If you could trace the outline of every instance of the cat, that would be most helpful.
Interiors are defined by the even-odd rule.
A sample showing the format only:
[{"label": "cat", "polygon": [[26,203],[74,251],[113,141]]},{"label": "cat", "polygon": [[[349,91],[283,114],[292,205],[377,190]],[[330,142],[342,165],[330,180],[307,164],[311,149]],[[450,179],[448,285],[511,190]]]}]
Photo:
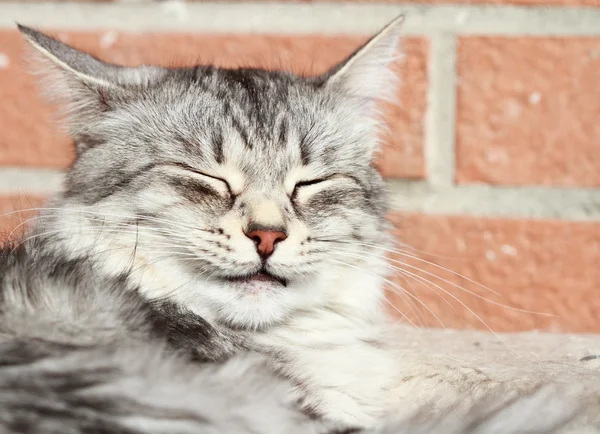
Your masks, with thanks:
[{"label": "cat", "polygon": [[[295,383],[305,408],[314,414],[361,426],[371,426],[385,411],[387,385],[395,363],[378,336],[387,323],[383,302],[384,247],[388,242],[384,182],[372,163],[378,137],[376,101],[387,95],[400,26],[395,21],[354,54],[322,77],[301,78],[285,72],[250,69],[221,69],[210,66],[170,69],[147,66],[122,68],[105,63],[23,26],[24,34],[46,61],[43,72],[52,74],[53,93],[64,99],[71,134],[77,145],[77,159],[68,173],[64,190],[39,217],[41,233],[28,235],[49,240],[38,247],[46,254],[77,262],[84,257],[101,277],[122,278],[123,291],[136,291],[156,307],[168,302],[167,323],[205,321],[221,336],[233,335],[246,347],[267,355],[275,370]],[[359,257],[368,254],[374,258],[365,264]],[[232,345],[230,338],[223,338],[226,348]]]},{"label": "cat", "polygon": [[[385,248],[389,243],[385,184],[373,164],[379,138],[379,101],[389,99],[402,17],[398,18],[326,74],[306,78],[286,72],[246,68],[234,69],[200,66],[187,68],[125,67],[109,64],[29,27],[18,26],[37,54],[44,88],[66,108],[64,116],[78,153],[60,193],[51,200],[22,239],[4,247],[0,259],[0,432],[89,433],[324,433],[479,432],[517,404],[510,403],[500,411],[477,411],[474,416],[453,420],[451,414],[415,427],[416,419],[382,424],[389,416],[397,364],[385,332],[391,325],[384,308]],[[565,406],[552,420],[534,428],[541,433],[571,417]],[[528,426],[531,417],[518,419]]]}]

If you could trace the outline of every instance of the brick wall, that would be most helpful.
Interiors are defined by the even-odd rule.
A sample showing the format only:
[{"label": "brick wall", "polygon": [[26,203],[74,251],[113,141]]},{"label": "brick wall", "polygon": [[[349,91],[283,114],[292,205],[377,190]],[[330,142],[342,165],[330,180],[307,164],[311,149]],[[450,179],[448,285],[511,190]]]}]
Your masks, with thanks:
[{"label": "brick wall", "polygon": [[[387,111],[391,127],[379,164],[393,192],[391,217],[406,252],[393,258],[404,261],[407,274],[392,279],[408,291],[403,296],[390,292],[390,310],[418,325],[487,329],[498,331],[534,329],[580,332],[600,332],[600,108],[600,0],[451,0],[387,2],[268,2],[260,3],[152,2],[144,1],[51,3],[0,2],[0,212],[30,208],[59,187],[63,169],[74,158],[69,141],[53,124],[50,108],[39,100],[32,78],[25,74],[21,59],[24,46],[14,28],[14,21],[44,28],[60,38],[105,59],[126,64],[153,62],[170,66],[214,61],[222,65],[253,65],[291,68],[300,72],[322,71],[351,51],[372,32],[401,11],[407,12],[404,62],[397,67],[404,83],[398,91],[402,104]],[[9,230],[31,213],[21,212],[0,219],[0,229]]]}]

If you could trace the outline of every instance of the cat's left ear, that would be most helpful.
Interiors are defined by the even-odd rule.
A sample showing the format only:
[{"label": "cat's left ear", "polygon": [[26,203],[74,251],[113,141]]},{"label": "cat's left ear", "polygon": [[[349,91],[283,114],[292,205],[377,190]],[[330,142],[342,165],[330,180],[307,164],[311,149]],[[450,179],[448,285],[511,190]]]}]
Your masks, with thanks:
[{"label": "cat's left ear", "polygon": [[34,49],[36,69],[42,76],[42,85],[47,94],[57,100],[67,108],[67,117],[73,133],[97,120],[99,115],[114,108],[119,101],[123,101],[131,91],[151,85],[159,80],[165,73],[162,68],[149,66],[125,67],[103,61],[29,27],[17,25],[21,32]]},{"label": "cat's left ear", "polygon": [[401,29],[404,16],[400,15],[392,21],[350,56],[327,72],[324,77],[326,86],[335,88],[336,91],[340,91],[364,101],[387,100],[393,100],[396,93],[397,77],[391,67],[399,57],[398,50]]}]

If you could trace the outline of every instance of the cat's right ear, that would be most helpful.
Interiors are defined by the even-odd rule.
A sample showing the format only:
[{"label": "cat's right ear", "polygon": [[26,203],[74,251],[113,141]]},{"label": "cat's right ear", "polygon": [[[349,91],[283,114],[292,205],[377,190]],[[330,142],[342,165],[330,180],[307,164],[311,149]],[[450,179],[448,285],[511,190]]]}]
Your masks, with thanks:
[{"label": "cat's right ear", "polygon": [[18,24],[18,28],[34,49],[36,71],[43,77],[42,86],[47,93],[65,106],[67,110],[67,116],[71,127],[75,132],[97,119],[99,114],[112,110],[118,102],[123,100],[132,89],[150,86],[164,76],[164,70],[157,67],[142,66],[138,67],[123,67],[104,62],[92,56],[31,28]]}]

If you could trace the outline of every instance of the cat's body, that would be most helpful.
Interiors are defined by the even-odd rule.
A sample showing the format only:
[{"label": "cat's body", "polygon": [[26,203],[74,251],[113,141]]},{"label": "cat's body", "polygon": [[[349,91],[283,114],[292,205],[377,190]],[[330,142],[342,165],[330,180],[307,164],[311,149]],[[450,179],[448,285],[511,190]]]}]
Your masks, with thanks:
[{"label": "cat's body", "polygon": [[[469,407],[484,398],[491,379],[476,378],[477,368],[452,366],[417,353],[397,359],[396,367],[384,367],[397,374],[384,379],[391,385],[399,377],[393,397],[368,384],[383,372],[372,362],[381,350],[387,361],[393,352],[373,341],[361,342],[365,347],[357,351],[358,342],[338,335],[339,346],[299,336],[302,343],[313,342],[308,350],[299,343],[282,342],[278,347],[272,337],[266,347],[256,348],[257,335],[213,327],[190,312],[183,312],[171,303],[150,304],[132,288],[126,289],[125,279],[100,277],[85,258],[70,261],[36,238],[15,249],[7,248],[1,254],[2,292],[0,322],[0,433],[47,434],[121,433],[125,434],[182,433],[401,434],[554,433],[583,409],[593,416],[598,405],[583,400],[586,391],[578,387],[541,390],[530,397],[522,387],[521,400],[514,400],[515,387],[493,396],[488,405]],[[326,421],[297,404],[298,399],[320,400],[315,408],[330,418],[362,420],[389,410],[374,429],[357,431],[354,424]],[[301,381],[291,381],[273,372],[274,365],[281,372]],[[408,418],[416,409],[426,412],[414,419]],[[343,382],[354,379],[355,390]],[[329,386],[319,390],[319,379]],[[397,423],[389,418],[401,414]],[[354,361],[340,359],[355,356]],[[580,432],[576,426],[569,433]],[[437,388],[443,397],[431,390]]]},{"label": "cat's body", "polygon": [[[151,323],[137,328],[172,329],[177,333],[165,336],[174,348],[182,349],[196,360],[221,362],[236,354],[252,351],[266,356],[268,365],[290,380],[305,411],[312,415],[344,422],[350,426],[374,426],[378,418],[383,417],[390,399],[388,392],[392,384],[395,365],[392,352],[384,338],[385,328],[389,325],[386,315],[376,306],[380,295],[374,291],[382,286],[377,277],[352,269],[346,274],[334,275],[323,284],[336,290],[328,293],[332,296],[317,307],[297,311],[267,329],[242,329],[218,322],[187,298],[185,305],[177,299],[150,297]],[[64,258],[64,263],[56,266],[59,270],[65,268],[71,273],[70,264],[86,264],[80,280],[93,282],[100,278],[99,286],[117,286],[114,293],[141,294],[153,290],[159,293],[164,290],[156,282],[169,281],[169,288],[181,288],[187,284],[186,291],[202,290],[205,281],[190,283],[175,263],[159,269],[150,266],[156,260],[152,237],[147,246],[142,240],[144,231],[139,225],[134,229],[111,231],[110,217],[104,216],[99,226],[90,225],[84,212],[63,211],[62,198],[40,217],[37,230],[27,235],[32,240],[25,243],[25,248],[34,249],[51,258]],[[93,333],[93,323],[85,314],[73,315],[68,317],[79,321]],[[91,310],[101,303],[102,296],[98,295],[84,308]],[[128,327],[116,333],[124,335],[135,333],[136,327]],[[119,315],[135,312],[134,306],[126,306]],[[78,302],[68,301],[66,305],[77,306]],[[53,234],[51,242],[46,239],[47,233]],[[166,268],[170,274],[159,275]],[[67,227],[77,229],[65,232]]]},{"label": "cat's body", "polygon": [[[204,67],[177,69],[142,68],[119,69],[100,63],[53,40],[25,31],[36,47],[57,62],[65,99],[73,112],[71,124],[79,155],[68,175],[64,190],[39,218],[38,236],[49,239],[52,250],[71,260],[87,259],[100,276],[123,279],[124,290],[139,292],[148,302],[171,302],[188,315],[200,317],[212,327],[239,336],[248,347],[267,355],[274,367],[293,382],[307,411],[358,426],[370,426],[383,414],[394,363],[389,352],[383,351],[379,336],[388,321],[383,306],[384,253],[379,248],[387,244],[386,202],[383,181],[370,162],[377,143],[372,90],[367,91],[359,81],[372,70],[374,76],[384,73],[395,52],[397,27],[391,25],[372,50],[366,50],[324,77],[306,79],[286,73],[250,69],[232,70]],[[273,240],[268,253],[259,251],[274,233],[283,240]]]},{"label": "cat's body", "polygon": [[[376,426],[398,403],[391,394],[401,377],[385,331],[389,326],[383,305],[387,246],[386,202],[383,181],[372,165],[378,134],[375,100],[384,98],[390,63],[395,53],[398,25],[393,23],[342,64],[320,78],[304,78],[285,73],[250,69],[231,70],[208,67],[165,69],[152,67],[124,68],[109,65],[32,30],[21,30],[50,64],[44,71],[55,74],[59,97],[65,100],[78,155],[62,191],[39,217],[31,232],[15,248],[7,247],[0,262],[0,432],[82,433],[87,432],[246,432],[327,433]],[[391,425],[384,432],[401,432],[402,427]],[[475,432],[473,422],[463,432]]]},{"label": "cat's body", "polygon": [[[381,374],[372,346],[385,353],[385,361],[394,353],[370,340],[355,354],[357,342],[338,336],[340,347],[327,342],[307,348],[299,344],[269,339],[268,348],[256,348],[257,336],[224,329],[217,330],[191,312],[181,312],[173,303],[150,304],[132,288],[126,291],[124,278],[102,278],[84,258],[70,261],[36,239],[15,249],[7,248],[1,255],[2,295],[0,321],[0,433],[49,434],[120,433],[124,434],[179,433],[401,434],[552,433],[576,416],[578,410],[594,411],[578,387],[543,390],[514,401],[514,390],[493,396],[488,404],[470,409],[469,401],[477,402],[487,395],[479,386],[487,383],[465,377],[465,371],[424,359],[409,362],[414,371],[403,370],[408,360],[389,369],[403,378],[405,397],[392,397],[369,384]],[[318,402],[315,408],[330,419],[348,419],[371,423],[369,418],[388,411],[371,430],[356,430],[357,423],[339,423],[318,417],[296,401],[308,398],[308,405]],[[428,403],[426,396],[436,400],[436,394],[426,391],[434,382],[444,394],[443,400]],[[406,419],[415,410],[424,410],[425,414]],[[356,356],[355,360],[343,365],[341,358]],[[278,370],[297,382],[273,373]],[[402,413],[399,423],[389,418]],[[353,378],[355,389],[344,382]],[[393,384],[394,374],[384,380]],[[463,393],[448,393],[452,388]]]},{"label": "cat's body", "polygon": [[[4,252],[2,272],[2,310],[0,326],[0,433],[115,433],[282,432],[319,432],[318,424],[299,410],[287,384],[275,375],[263,358],[244,351],[244,357],[230,359],[244,348],[244,344],[219,333],[206,323],[189,315],[181,316],[170,306],[152,306],[133,291],[124,291],[124,280],[99,277],[85,260],[67,260],[56,254],[46,256],[44,243],[30,242],[16,250]],[[231,359],[226,365],[205,363],[212,361],[222,362]]]},{"label": "cat's body", "polygon": [[[308,412],[342,421],[353,426],[373,426],[378,418],[383,416],[389,400],[388,393],[395,370],[393,354],[383,338],[388,318],[382,313],[378,319],[369,315],[350,317],[348,313],[359,309],[345,302],[362,302],[361,309],[366,306],[360,296],[366,289],[381,286],[369,276],[362,280],[351,270],[347,275],[339,276],[327,283],[340,290],[340,297],[334,297],[317,309],[301,310],[267,329],[238,329],[214,322],[208,323],[203,314],[168,300],[158,302],[154,310],[161,319],[160,326],[186,330],[171,338],[173,346],[194,345],[195,340],[204,335],[202,325],[216,333],[208,349],[204,349],[208,342],[201,341],[202,361],[222,361],[234,354],[250,350],[267,356],[271,366],[291,380]],[[147,264],[153,261],[145,256],[138,229],[129,233],[131,243],[122,251],[135,253],[130,256],[101,254],[91,262],[98,266],[103,258],[108,257],[99,274],[117,280],[121,277],[121,285],[127,291],[144,293],[140,289],[147,280],[161,280]],[[125,242],[127,234],[118,234],[121,240],[112,240],[105,226],[97,230],[91,229],[85,231],[89,236],[74,236],[82,254],[73,256],[74,249],[69,245],[63,252],[70,260],[79,261],[95,252],[114,251],[116,243]],[[175,272],[164,279],[172,279],[176,288],[190,283]],[[200,328],[177,325],[189,323],[201,324]],[[44,232],[53,231],[52,225],[43,225]],[[52,243],[50,254],[56,253],[56,243]],[[72,226],[80,228],[84,225],[80,222]],[[140,282],[135,288],[131,282]],[[375,306],[371,306],[372,312],[377,312]],[[204,282],[197,282],[200,289]],[[62,221],[59,227],[67,227]],[[101,241],[105,236],[109,240]]]},{"label": "cat's body", "polygon": [[[378,417],[383,417],[389,399],[388,392],[395,368],[392,353],[382,339],[385,324],[358,318],[353,320],[344,315],[344,304],[331,303],[321,308],[298,313],[267,330],[238,330],[222,324],[208,322],[200,315],[167,299],[149,302],[137,294],[143,291],[131,282],[143,281],[146,260],[138,241],[135,255],[125,260],[121,257],[115,258],[110,272],[103,267],[97,271],[99,260],[90,255],[95,249],[110,250],[108,246],[99,241],[106,233],[104,228],[94,232],[93,243],[88,246],[76,237],[82,249],[76,256],[70,246],[63,250],[60,243],[48,242],[43,234],[52,231],[52,224],[39,224],[39,231],[27,235],[32,239],[14,250],[9,246],[6,255],[11,259],[22,255],[23,270],[15,276],[3,272],[3,288],[8,304],[4,306],[6,313],[19,319],[16,335],[35,339],[40,330],[46,332],[49,340],[67,344],[96,344],[102,341],[105,332],[109,343],[114,335],[134,341],[140,339],[166,341],[170,347],[198,362],[223,362],[233,356],[251,351],[266,356],[266,363],[291,381],[295,395],[309,414],[341,421],[351,426],[374,426]],[[66,290],[58,285],[49,289],[44,275],[45,267],[49,268],[46,274],[63,273],[68,282]],[[346,288],[360,290],[370,283],[347,280],[351,275],[340,278],[336,284],[347,283]],[[15,296],[10,296],[14,283],[22,285]],[[77,330],[77,335],[62,336],[62,330]],[[25,275],[38,279],[30,286]],[[32,317],[42,322],[38,328],[32,323]],[[43,219],[52,220],[51,212],[43,215]],[[24,298],[22,309],[15,301]],[[9,318],[3,317],[5,327]]]}]

